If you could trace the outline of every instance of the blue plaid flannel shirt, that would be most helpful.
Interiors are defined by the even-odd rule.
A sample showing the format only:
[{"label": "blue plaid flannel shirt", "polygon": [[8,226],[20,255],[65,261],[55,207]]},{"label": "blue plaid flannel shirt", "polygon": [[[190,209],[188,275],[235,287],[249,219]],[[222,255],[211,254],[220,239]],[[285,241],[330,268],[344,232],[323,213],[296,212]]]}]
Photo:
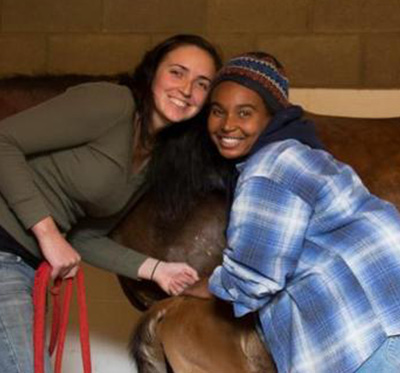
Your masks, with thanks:
[{"label": "blue plaid flannel shirt", "polygon": [[250,312],[257,312],[263,336],[280,372],[311,373],[338,373],[353,372],[390,336],[400,334],[400,216],[394,206],[369,193],[351,167],[337,161],[325,151],[312,149],[294,140],[287,140],[267,145],[239,166],[240,175],[236,189],[227,232],[227,247],[224,252],[223,265],[216,268],[209,282],[210,290],[217,296],[233,303],[235,315],[239,317]]}]

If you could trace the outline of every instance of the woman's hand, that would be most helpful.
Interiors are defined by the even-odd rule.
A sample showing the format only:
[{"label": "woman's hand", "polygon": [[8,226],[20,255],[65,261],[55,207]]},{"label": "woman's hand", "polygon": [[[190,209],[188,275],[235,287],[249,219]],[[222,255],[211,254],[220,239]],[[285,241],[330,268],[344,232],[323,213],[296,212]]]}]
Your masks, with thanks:
[{"label": "woman's hand", "polygon": [[43,255],[52,268],[51,279],[62,278],[70,278],[75,276],[78,270],[81,259],[80,255],[75,250],[60,233],[54,221],[51,217],[47,217],[32,227],[32,230],[37,239]]},{"label": "woman's hand", "polygon": [[182,293],[184,289],[198,281],[199,279],[197,271],[187,264],[178,262],[166,262],[157,260],[153,258],[148,258],[139,269],[138,275],[141,278],[155,281],[168,295],[177,295]]},{"label": "woman's hand", "polygon": [[213,294],[209,291],[208,286],[208,278],[204,278],[199,281],[194,284],[194,285],[187,288],[183,291],[182,295],[187,295],[199,298],[205,299],[209,299],[213,298]]}]

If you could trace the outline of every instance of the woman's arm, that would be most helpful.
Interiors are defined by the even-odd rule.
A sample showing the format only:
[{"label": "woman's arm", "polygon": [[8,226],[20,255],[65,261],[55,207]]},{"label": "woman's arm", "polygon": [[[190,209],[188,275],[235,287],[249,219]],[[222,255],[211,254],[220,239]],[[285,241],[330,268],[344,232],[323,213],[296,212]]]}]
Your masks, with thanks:
[{"label": "woman's arm", "polygon": [[64,149],[76,147],[94,140],[116,123],[120,117],[133,110],[133,101],[128,89],[107,83],[97,83],[80,85],[71,88],[62,94],[37,106],[2,120],[0,124],[0,192],[10,207],[26,229],[31,229],[36,238],[43,254],[53,268],[52,277],[71,277],[75,274],[80,260],[80,256],[65,239],[59,230],[49,211],[44,197],[36,186],[29,163],[29,158],[44,155]]},{"label": "woman's arm", "polygon": [[144,279],[155,281],[167,294],[174,295],[182,294],[188,286],[193,285],[199,278],[196,270],[187,264],[179,262],[167,262],[152,258],[147,258],[138,269],[138,277]]},{"label": "woman's arm", "polygon": [[96,83],[77,86],[56,97],[37,106],[0,121],[0,191],[10,207],[27,230],[51,214],[33,180],[27,160],[30,157],[77,146],[92,141],[117,122],[120,117],[133,109],[133,103],[131,95],[126,88],[107,83]]},{"label": "woman's arm", "polygon": [[143,279],[155,281],[167,294],[177,295],[182,292],[184,288],[194,283],[198,280],[198,275],[196,271],[185,263],[166,262],[151,258],[131,248],[126,247],[108,237],[108,235],[120,219],[119,215],[114,217],[99,219],[88,218],[84,219],[69,232],[67,239],[76,249],[84,261],[95,266],[120,275],[135,279]]},{"label": "woman's arm", "polygon": [[80,256],[72,246],[67,242],[58,229],[54,221],[51,217],[46,217],[32,227],[32,231],[37,239],[43,255],[44,257],[49,263],[52,268],[51,277],[54,279],[58,277],[63,278],[75,277],[81,259]]},{"label": "woman's arm", "polygon": [[303,249],[304,238],[312,210],[310,205],[292,192],[275,182],[263,177],[251,177],[238,187],[231,213],[227,234],[227,241],[228,247],[224,252],[223,265],[216,269],[210,279],[210,289],[216,296],[233,302],[236,316],[240,316],[260,308],[270,300],[271,296],[285,287],[287,280],[294,272],[298,263],[298,259]]}]

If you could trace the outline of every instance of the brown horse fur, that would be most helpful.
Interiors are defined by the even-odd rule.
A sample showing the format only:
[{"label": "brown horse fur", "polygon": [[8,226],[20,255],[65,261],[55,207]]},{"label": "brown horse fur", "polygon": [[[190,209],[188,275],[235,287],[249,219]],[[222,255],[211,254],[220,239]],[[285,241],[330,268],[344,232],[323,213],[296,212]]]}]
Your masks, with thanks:
[{"label": "brown horse fur", "polygon": [[[196,268],[201,277],[209,275],[213,269],[222,259],[222,251],[225,245],[224,232],[224,227],[226,223],[225,198],[222,194],[215,192],[208,195],[197,203],[196,207],[183,222],[175,222],[169,225],[167,230],[158,227],[156,221],[156,206],[151,194],[146,194],[113,233],[113,238],[126,246],[136,248],[150,256],[167,261],[180,261],[187,262]],[[145,281],[136,281],[123,277],[119,277],[121,285],[128,298],[135,307],[143,311],[159,300],[166,296],[154,283]]]},{"label": "brown horse fur", "polygon": [[270,357],[258,337],[253,327],[253,318],[249,316],[234,320],[231,308],[225,303],[216,299],[210,300],[179,296],[167,299],[159,302],[143,315],[138,324],[131,343],[131,355],[136,360],[139,373],[167,373],[170,369],[176,373],[208,373],[212,372],[225,373],[274,373],[276,369]]}]

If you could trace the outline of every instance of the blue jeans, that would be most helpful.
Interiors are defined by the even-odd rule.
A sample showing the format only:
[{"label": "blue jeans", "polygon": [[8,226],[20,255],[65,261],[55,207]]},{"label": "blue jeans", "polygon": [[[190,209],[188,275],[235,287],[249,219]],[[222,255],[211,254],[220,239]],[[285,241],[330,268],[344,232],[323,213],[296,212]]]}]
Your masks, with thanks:
[{"label": "blue jeans", "polygon": [[389,337],[382,345],[355,373],[400,373],[400,336],[396,336],[394,337]]},{"label": "blue jeans", "polygon": [[[32,293],[34,278],[34,269],[26,264],[21,258],[13,254],[0,251],[0,373],[33,373],[33,354],[32,331],[33,312]],[[46,373],[50,373],[52,371],[48,354],[46,350],[45,355],[45,365]]]}]

